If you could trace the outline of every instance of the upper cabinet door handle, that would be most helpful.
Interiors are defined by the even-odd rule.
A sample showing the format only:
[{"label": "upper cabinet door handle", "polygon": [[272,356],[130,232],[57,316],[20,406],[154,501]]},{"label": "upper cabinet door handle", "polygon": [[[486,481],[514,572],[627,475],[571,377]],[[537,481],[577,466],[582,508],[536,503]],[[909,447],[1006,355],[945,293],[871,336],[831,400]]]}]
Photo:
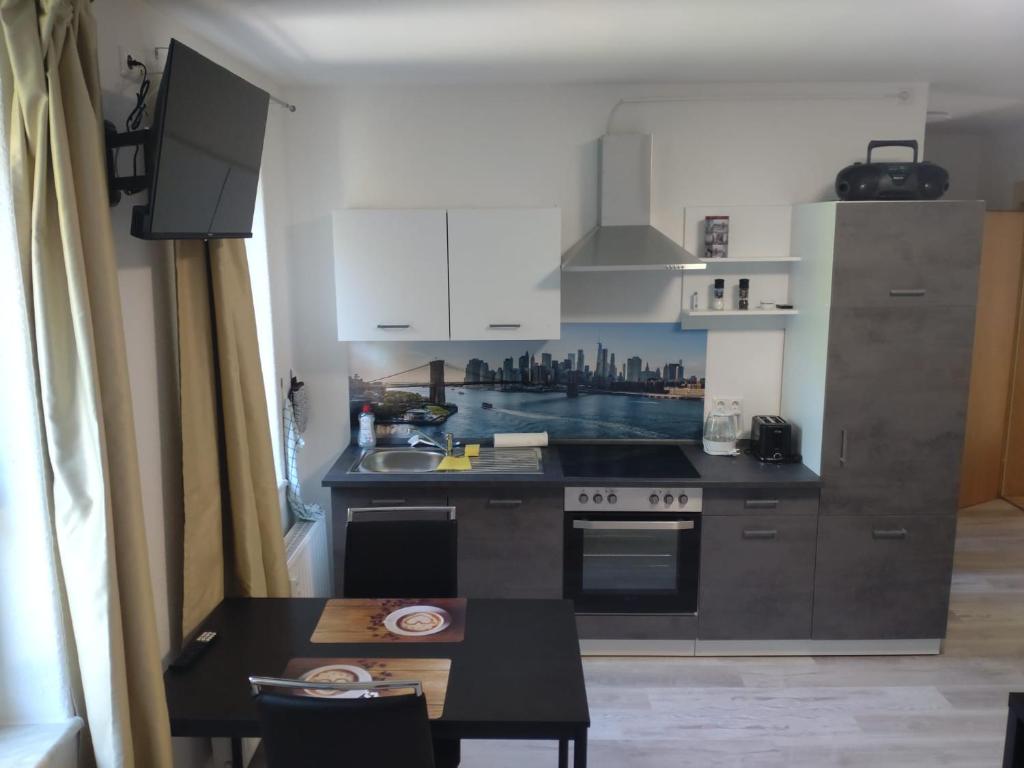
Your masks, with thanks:
[{"label": "upper cabinet door handle", "polygon": [[841,445],[840,449],[839,462],[841,466],[845,466],[847,459],[847,432],[845,429],[841,431]]},{"label": "upper cabinet door handle", "polygon": [[927,292],[925,288],[910,288],[902,289],[894,288],[889,290],[889,295],[895,297],[918,297],[925,296]]},{"label": "upper cabinet door handle", "polygon": [[517,329],[521,327],[521,323],[491,323],[488,327],[492,329]]},{"label": "upper cabinet door handle", "polygon": [[410,324],[377,324],[377,329],[407,329],[411,327]]}]

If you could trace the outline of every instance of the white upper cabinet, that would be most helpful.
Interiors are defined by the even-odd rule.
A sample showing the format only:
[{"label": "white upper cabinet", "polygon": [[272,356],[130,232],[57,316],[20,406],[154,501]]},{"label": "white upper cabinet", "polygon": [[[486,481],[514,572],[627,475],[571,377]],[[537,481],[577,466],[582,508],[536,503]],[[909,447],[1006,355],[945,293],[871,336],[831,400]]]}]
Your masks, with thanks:
[{"label": "white upper cabinet", "polygon": [[448,211],[448,242],[451,336],[453,340],[507,339],[556,339],[560,337],[560,306],[561,217],[559,208],[524,208],[520,209],[452,209]]},{"label": "white upper cabinet", "polygon": [[349,209],[334,212],[334,241],[338,340],[441,340],[449,338],[447,239],[445,210],[423,209],[409,210]]}]

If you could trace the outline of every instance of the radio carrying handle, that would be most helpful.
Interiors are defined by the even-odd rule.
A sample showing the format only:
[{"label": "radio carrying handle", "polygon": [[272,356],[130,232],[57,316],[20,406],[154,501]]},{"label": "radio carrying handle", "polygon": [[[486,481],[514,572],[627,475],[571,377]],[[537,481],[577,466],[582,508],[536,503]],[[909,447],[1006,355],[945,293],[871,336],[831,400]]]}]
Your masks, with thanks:
[{"label": "radio carrying handle", "polygon": [[918,158],[918,144],[917,140],[872,140],[868,143],[866,163],[870,164],[873,150],[882,147],[904,147],[911,148],[913,152],[913,162],[917,164]]}]

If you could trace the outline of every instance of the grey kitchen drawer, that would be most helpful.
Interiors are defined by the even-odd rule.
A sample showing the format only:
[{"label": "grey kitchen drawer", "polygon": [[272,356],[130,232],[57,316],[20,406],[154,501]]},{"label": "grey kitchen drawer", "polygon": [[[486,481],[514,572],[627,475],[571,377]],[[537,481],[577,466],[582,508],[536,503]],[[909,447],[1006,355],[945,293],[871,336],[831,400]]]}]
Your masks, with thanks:
[{"label": "grey kitchen drawer", "polygon": [[759,514],[782,515],[814,515],[818,509],[819,490],[815,488],[795,490],[778,490],[770,488],[756,489],[737,490],[729,489],[706,489],[703,498],[703,512],[704,516],[725,515],[748,515]]},{"label": "grey kitchen drawer", "polygon": [[985,205],[978,201],[905,201],[899,202],[842,203],[837,206],[832,302],[832,307],[886,307],[975,306],[977,291],[977,276]]},{"label": "grey kitchen drawer", "polygon": [[582,614],[578,613],[575,618],[580,639],[637,640],[651,640],[694,639],[697,635],[697,617],[691,614]]},{"label": "grey kitchen drawer", "polygon": [[956,522],[955,515],[933,516],[821,516],[819,520],[812,630],[813,639],[902,639],[943,638],[946,633]]},{"label": "grey kitchen drawer", "polygon": [[749,514],[706,517],[702,529],[699,623],[699,638],[706,639],[800,639],[810,637],[818,519],[816,515]]},{"label": "grey kitchen drawer", "polygon": [[564,519],[562,491],[525,490],[453,491],[448,499],[456,509],[458,524],[459,596],[481,598],[562,598],[562,577]]}]

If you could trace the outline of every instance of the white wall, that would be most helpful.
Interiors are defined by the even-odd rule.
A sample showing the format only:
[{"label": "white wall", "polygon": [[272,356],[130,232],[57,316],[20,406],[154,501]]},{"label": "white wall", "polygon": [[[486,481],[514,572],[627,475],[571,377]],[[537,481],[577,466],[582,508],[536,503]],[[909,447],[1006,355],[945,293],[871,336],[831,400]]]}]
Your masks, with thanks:
[{"label": "white wall", "polygon": [[930,127],[926,132],[927,150],[924,159],[941,166],[950,173],[950,188],[946,195],[947,199],[973,200],[982,197],[982,164],[984,137],[977,133],[953,133]]},{"label": "white wall", "polygon": [[951,187],[947,197],[954,199],[985,199],[987,210],[1005,210],[1014,208],[1014,185],[1024,180],[1024,120],[1000,120],[987,125],[977,125],[966,129],[951,125],[941,125],[929,128],[927,132],[928,150],[926,158],[944,167],[950,172]]},{"label": "white wall", "polygon": [[[838,85],[716,86],[398,86],[363,85],[324,89],[295,89],[288,97],[299,105],[301,119],[287,123],[292,212],[292,317],[296,364],[308,381],[316,415],[307,434],[306,488],[310,491],[347,442],[347,352],[335,337],[329,213],[336,207],[528,206],[561,206],[565,249],[596,223],[598,208],[598,143],[618,99],[672,95],[696,99],[676,104],[624,104],[616,110],[612,130],[654,133],[653,220],[667,234],[681,240],[684,208],[689,205],[768,204],[814,201],[830,197],[836,171],[863,157],[869,138],[923,138],[927,87],[910,86],[906,103],[887,97],[905,86],[846,84]],[[679,276],[618,274],[606,275],[563,274],[563,317],[567,320],[678,321],[680,302]],[[783,332],[765,331],[711,331],[707,366],[710,393],[745,397],[745,416],[778,412]],[[375,290],[373,267],[368,264],[364,282],[341,290]]]},{"label": "white wall", "polygon": [[[173,269],[166,244],[135,239],[129,234],[131,206],[145,200],[141,197],[124,199],[112,212],[143,492],[143,502],[161,654],[167,662],[176,652],[180,644],[182,556],[182,509],[175,357]],[[278,87],[227,56],[162,11],[135,0],[98,0],[92,5],[98,28],[98,52],[105,116],[121,128],[134,100],[137,83],[120,78],[118,45],[131,46],[148,57],[156,45],[166,46],[171,35],[269,91],[276,92]],[[256,295],[256,303],[271,304],[275,318],[273,332],[264,323],[259,327],[261,350],[272,344],[276,368],[287,373],[291,343],[283,334],[287,332],[286,281],[280,269],[284,256],[286,206],[283,153],[283,124],[291,115],[271,106],[263,160],[262,193],[267,245],[255,248],[249,257],[255,292],[269,292],[269,297]],[[175,739],[176,765],[185,766],[201,765],[209,759],[209,747],[205,740]],[[271,378],[269,390],[276,397],[278,391]],[[158,81],[154,78],[152,94],[156,93]]]}]

